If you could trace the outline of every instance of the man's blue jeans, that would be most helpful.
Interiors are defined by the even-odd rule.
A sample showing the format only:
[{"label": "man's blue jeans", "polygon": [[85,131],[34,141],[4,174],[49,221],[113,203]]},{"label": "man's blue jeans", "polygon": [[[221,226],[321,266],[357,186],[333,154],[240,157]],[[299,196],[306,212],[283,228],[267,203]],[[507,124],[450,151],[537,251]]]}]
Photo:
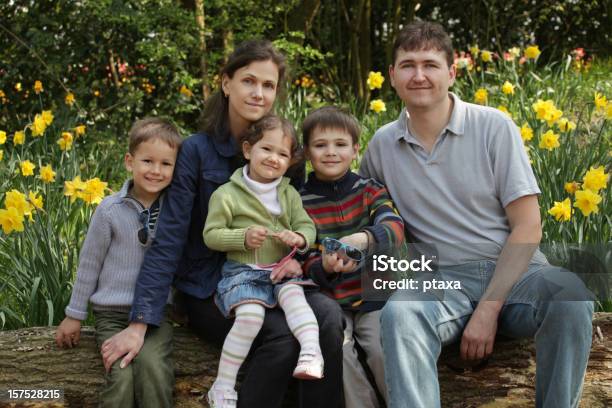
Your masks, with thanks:
[{"label": "man's blue jeans", "polygon": [[[382,310],[381,331],[390,408],[431,408],[440,406],[440,395],[436,363],[442,347],[460,340],[464,328],[493,274],[495,262],[482,261],[441,269],[437,272],[427,274],[429,279],[460,282],[462,289],[438,291],[406,290],[397,291]],[[536,407],[578,407],[591,344],[593,304],[583,283],[574,273],[546,264],[531,264],[528,270],[514,286],[506,301],[499,318],[498,333],[512,337],[535,337],[536,353]]]}]

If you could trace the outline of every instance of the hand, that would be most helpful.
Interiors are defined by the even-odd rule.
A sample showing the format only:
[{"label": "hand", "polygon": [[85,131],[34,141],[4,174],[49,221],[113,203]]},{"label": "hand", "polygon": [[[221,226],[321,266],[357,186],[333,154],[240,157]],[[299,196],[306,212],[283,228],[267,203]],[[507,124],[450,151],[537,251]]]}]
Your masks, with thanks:
[{"label": "hand", "polygon": [[364,232],[359,232],[352,234],[348,235],[340,239],[340,241],[353,247],[362,250],[367,250],[368,248],[369,240],[368,233]]},{"label": "hand", "polygon": [[114,362],[121,357],[124,357],[120,364],[120,368],[125,368],[139,352],[144,342],[144,338],[148,324],[142,323],[138,323],[132,322],[128,327],[108,339],[102,344],[101,351],[105,368],[108,373]]},{"label": "hand", "polygon": [[303,248],[306,244],[305,239],[300,234],[287,230],[285,230],[275,234],[270,235],[279,240],[290,247],[296,247],[299,249]]},{"label": "hand", "polygon": [[78,345],[79,339],[80,339],[81,321],[70,317],[65,317],[58,327],[56,331],[55,339],[56,343],[60,348],[65,346],[71,348],[74,346]]},{"label": "hand", "polygon": [[267,234],[267,229],[261,226],[254,226],[248,228],[245,235],[245,247],[248,249],[255,249],[260,248],[263,244],[266,238]]},{"label": "hand", "polygon": [[325,272],[329,274],[334,273],[341,273],[350,272],[354,271],[357,265],[355,261],[346,259],[339,257],[337,253],[332,253],[330,254],[324,254],[322,257],[322,265]]},{"label": "hand", "polygon": [[479,360],[488,356],[492,353],[497,329],[497,321],[500,309],[491,304],[495,302],[482,301],[476,308],[464,330],[461,342],[460,350],[461,358],[465,360]]},{"label": "hand", "polygon": [[290,259],[279,267],[273,269],[270,275],[270,278],[274,284],[275,283],[279,282],[285,278],[294,278],[301,277],[303,273],[302,268],[299,262],[294,259]]}]

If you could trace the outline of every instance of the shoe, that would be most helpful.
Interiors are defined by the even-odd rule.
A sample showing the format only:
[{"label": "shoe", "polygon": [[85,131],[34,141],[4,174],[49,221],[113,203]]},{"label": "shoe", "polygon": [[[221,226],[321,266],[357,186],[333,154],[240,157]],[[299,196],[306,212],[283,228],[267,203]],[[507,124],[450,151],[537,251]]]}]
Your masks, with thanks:
[{"label": "shoe", "polygon": [[297,365],[293,373],[293,377],[300,379],[319,379],[323,378],[324,361],[320,351],[305,350],[300,353]]},{"label": "shoe", "polygon": [[225,389],[217,387],[213,385],[207,395],[207,400],[211,408],[237,408],[237,392],[231,389]]}]

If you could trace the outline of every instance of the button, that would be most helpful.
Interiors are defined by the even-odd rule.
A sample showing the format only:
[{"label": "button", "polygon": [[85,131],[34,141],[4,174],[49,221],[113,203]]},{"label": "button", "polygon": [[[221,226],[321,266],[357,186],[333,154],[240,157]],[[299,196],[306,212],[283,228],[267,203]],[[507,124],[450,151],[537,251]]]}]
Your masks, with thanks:
[{"label": "button", "polygon": [[144,319],[144,315],[141,313],[140,313],[135,317],[139,320],[143,320]]}]

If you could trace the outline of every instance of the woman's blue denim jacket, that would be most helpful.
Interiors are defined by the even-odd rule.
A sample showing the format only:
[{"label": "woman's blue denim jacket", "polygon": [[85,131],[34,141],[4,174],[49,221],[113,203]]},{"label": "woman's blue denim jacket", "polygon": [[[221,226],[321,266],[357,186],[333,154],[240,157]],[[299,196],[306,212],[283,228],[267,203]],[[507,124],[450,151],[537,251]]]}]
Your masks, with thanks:
[{"label": "woman's blue denim jacket", "polygon": [[[208,203],[213,192],[221,185],[227,182],[235,169],[243,164],[234,159],[238,152],[233,138],[229,136],[228,141],[222,142],[204,133],[197,133],[184,140],[177,158],[172,182],[166,193],[163,210],[158,217],[155,240],[145,254],[136,286],[129,320],[158,326],[162,320],[170,288],[172,284],[180,291],[201,299],[205,299],[213,294],[220,279],[222,266],[225,261],[225,254],[211,250],[204,244],[202,233],[208,212]],[[303,183],[305,169],[303,164],[295,168],[292,184],[298,190]]]},{"label": "woman's blue denim jacket", "polygon": [[171,285],[183,292],[201,299],[211,296],[215,290],[220,277],[221,266],[225,260],[225,254],[207,248],[203,241],[202,233],[207,216],[209,199],[214,190],[228,181],[235,165],[232,159],[237,153],[233,137],[226,142],[221,142],[203,133],[197,133],[184,140],[177,158],[172,182],[167,191],[164,208],[158,219],[155,239],[145,255],[136,286],[130,317],[130,321],[141,322],[158,326],[161,321]]}]

